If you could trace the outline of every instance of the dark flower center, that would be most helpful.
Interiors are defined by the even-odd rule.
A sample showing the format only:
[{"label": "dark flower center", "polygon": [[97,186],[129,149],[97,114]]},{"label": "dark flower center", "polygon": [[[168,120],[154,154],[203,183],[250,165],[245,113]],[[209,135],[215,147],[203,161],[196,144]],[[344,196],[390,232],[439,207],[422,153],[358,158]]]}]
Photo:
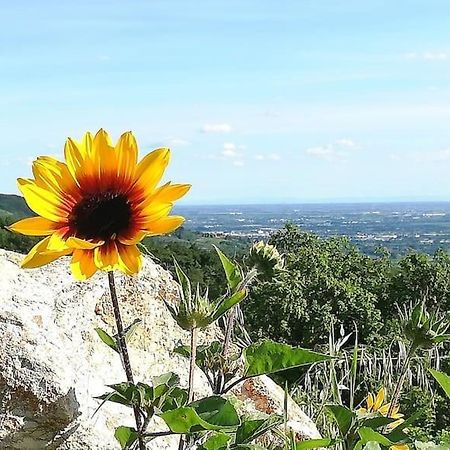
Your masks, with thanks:
[{"label": "dark flower center", "polygon": [[106,241],[113,239],[122,232],[128,229],[131,220],[132,213],[129,201],[125,195],[112,192],[104,192],[90,195],[83,198],[73,209],[69,218],[69,225],[71,230],[78,237],[84,239],[97,239]]}]

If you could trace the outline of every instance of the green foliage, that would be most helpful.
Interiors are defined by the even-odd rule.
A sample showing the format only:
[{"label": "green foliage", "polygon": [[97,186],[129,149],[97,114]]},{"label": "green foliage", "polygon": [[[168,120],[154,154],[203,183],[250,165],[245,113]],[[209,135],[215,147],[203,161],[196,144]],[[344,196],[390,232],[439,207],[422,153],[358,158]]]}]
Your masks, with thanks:
[{"label": "green foliage", "polygon": [[222,397],[218,396],[211,396],[192,403],[188,406],[175,409],[165,412],[159,416],[166,422],[170,430],[175,433],[188,433],[206,430],[220,430],[231,427],[235,427],[240,424],[240,420],[234,408],[230,402]]},{"label": "green foliage", "polygon": [[244,377],[247,378],[265,374],[269,374],[296,367],[313,364],[314,363],[328,361],[332,358],[326,355],[301,348],[295,348],[286,344],[282,344],[269,340],[265,340],[249,346],[243,352],[245,364]]},{"label": "green foliage", "polygon": [[272,280],[255,286],[243,308],[247,328],[253,338],[269,337],[277,341],[309,347],[326,344],[331,325],[337,323],[347,329],[358,329],[360,343],[387,346],[398,337],[398,309],[425,300],[429,309],[438,306],[444,311],[450,311],[450,254],[440,250],[434,256],[412,253],[396,261],[389,258],[389,254],[381,253],[375,257],[363,254],[344,237],[326,239],[302,231],[292,224],[272,234],[270,241],[284,257],[284,270]]},{"label": "green foliage", "polygon": [[[180,298],[178,302],[174,304],[168,302],[164,302],[172,316],[181,328],[188,331],[195,329],[204,329],[219,319],[232,308],[240,302],[247,296],[248,292],[245,281],[248,277],[245,278],[238,264],[231,261],[217,249],[228,279],[231,277],[233,287],[226,291],[227,293],[213,300],[208,299],[208,289],[205,290],[204,294],[200,294],[200,288],[198,284],[194,294],[193,292],[189,278],[175,260],[175,268],[180,288],[179,290]],[[239,281],[237,281],[235,273],[239,273]]]},{"label": "green foliage", "polygon": [[446,394],[449,399],[450,399],[450,376],[449,376],[442,372],[440,372],[436,370],[430,369],[429,371],[440,385]]},{"label": "green foliage", "polygon": [[122,449],[130,448],[131,445],[138,439],[138,435],[137,431],[133,428],[124,426],[119,426],[115,431],[115,437],[121,446]]}]

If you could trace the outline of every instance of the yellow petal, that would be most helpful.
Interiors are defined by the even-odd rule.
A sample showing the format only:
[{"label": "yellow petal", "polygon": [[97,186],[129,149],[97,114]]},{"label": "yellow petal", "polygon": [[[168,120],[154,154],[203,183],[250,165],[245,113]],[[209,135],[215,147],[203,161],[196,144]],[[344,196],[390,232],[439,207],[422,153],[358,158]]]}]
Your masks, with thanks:
[{"label": "yellow petal", "polygon": [[84,160],[85,159],[87,158],[92,159],[93,155],[93,138],[91,133],[87,131],[84,135],[82,140],[79,146],[81,152],[84,156]]},{"label": "yellow petal", "polygon": [[170,182],[158,188],[155,192],[155,200],[162,203],[174,202],[182,197],[190,190],[191,186],[190,184],[171,184]]},{"label": "yellow petal", "polygon": [[79,172],[83,165],[86,155],[76,142],[72,139],[68,138],[65,144],[64,154],[68,169],[75,180],[77,180],[77,176]]},{"label": "yellow petal", "polygon": [[108,134],[105,130],[100,129],[96,134],[93,140],[93,159],[96,173],[100,189],[108,189],[117,178],[117,163],[116,152],[115,152]]},{"label": "yellow petal", "polygon": [[50,240],[50,236],[41,241],[36,244],[30,251],[21,264],[21,268],[36,268],[45,265],[54,261],[60,257],[66,255],[70,254],[72,250],[67,250],[60,252],[48,252],[48,244]]},{"label": "yellow petal", "polygon": [[32,217],[30,218],[23,219],[7,227],[11,231],[31,236],[39,236],[50,235],[61,225],[57,223],[49,220],[42,217]]},{"label": "yellow petal", "polygon": [[384,388],[381,388],[378,393],[376,398],[375,401],[373,408],[374,411],[378,411],[378,410],[381,406],[383,403],[385,396],[385,392]]},{"label": "yellow petal", "polygon": [[69,250],[69,248],[66,243],[66,239],[58,232],[54,232],[50,237],[47,247],[47,251],[52,252],[63,252]]},{"label": "yellow petal", "polygon": [[170,159],[170,150],[166,148],[161,148],[156,150],[155,150],[144,157],[137,166],[136,175],[136,188],[140,191],[144,198],[148,196],[155,188],[161,179],[168,164]]},{"label": "yellow petal", "polygon": [[62,199],[53,193],[42,188],[36,185],[35,181],[19,178],[18,181],[18,186],[23,195],[28,206],[37,214],[53,222],[62,222],[68,216],[68,212],[62,201]]},{"label": "yellow petal", "polygon": [[132,235],[128,236],[120,237],[118,239],[120,243],[127,245],[134,245],[140,242],[148,235],[147,231],[140,230]]},{"label": "yellow petal", "polygon": [[36,180],[36,184],[41,187],[54,193],[60,197],[62,193],[65,198],[70,197],[77,200],[80,196],[79,190],[74,179],[67,166],[54,158],[46,157],[40,157],[33,162],[33,173]]},{"label": "yellow petal", "polygon": [[406,444],[396,444],[398,445],[394,445],[390,446],[390,450],[409,450],[409,446]]},{"label": "yellow petal", "polygon": [[117,247],[115,242],[112,241],[99,247],[96,247],[94,251],[94,262],[97,268],[103,270],[113,270],[116,268],[119,259]]},{"label": "yellow petal", "polygon": [[138,273],[142,268],[143,260],[142,256],[139,250],[136,245],[132,245],[128,246],[119,244],[118,246],[119,256],[119,263],[118,268],[126,274],[129,275],[134,275]]},{"label": "yellow petal", "polygon": [[391,404],[392,403],[388,403],[382,406],[378,409],[378,412],[383,415],[387,415],[388,412],[390,408]]},{"label": "yellow petal", "polygon": [[145,208],[147,206],[152,203],[172,203],[184,196],[188,192],[191,187],[191,184],[172,184],[169,182],[152,192],[150,191],[147,192],[148,195],[144,197],[141,201],[139,205],[141,208]]},{"label": "yellow petal", "polygon": [[67,240],[66,244],[71,248],[83,250],[91,250],[104,244],[104,241],[94,242],[89,241],[75,237],[69,237]]},{"label": "yellow petal", "polygon": [[129,183],[133,179],[136,170],[138,153],[138,147],[135,138],[131,132],[126,132],[121,135],[116,145],[115,149],[117,160],[117,168],[119,177],[123,183]]},{"label": "yellow petal", "polygon": [[70,266],[72,274],[77,280],[83,281],[90,278],[95,274],[98,269],[94,263],[94,250],[88,250],[76,249],[74,251]]},{"label": "yellow petal", "polygon": [[159,235],[171,233],[181,226],[185,221],[184,217],[180,216],[167,216],[169,217],[164,217],[154,222],[148,223],[147,228],[151,235]]},{"label": "yellow petal", "polygon": [[370,412],[371,411],[374,403],[374,399],[372,393],[369,393],[367,400],[367,408]]},{"label": "yellow petal", "polygon": [[139,212],[139,216],[135,220],[137,226],[141,229],[146,229],[148,223],[154,222],[168,215],[173,206],[172,203],[162,204],[157,203],[153,203]]}]

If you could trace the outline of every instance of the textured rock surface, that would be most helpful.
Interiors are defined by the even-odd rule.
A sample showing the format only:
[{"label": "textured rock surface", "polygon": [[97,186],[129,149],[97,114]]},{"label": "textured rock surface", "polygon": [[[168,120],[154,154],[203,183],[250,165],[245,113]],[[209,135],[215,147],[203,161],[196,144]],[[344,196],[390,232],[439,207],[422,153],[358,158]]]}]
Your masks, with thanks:
[{"label": "textured rock surface", "polygon": [[[0,250],[0,404],[0,449],[114,450],[120,448],[112,436],[117,425],[133,425],[133,417],[126,408],[107,404],[93,417],[99,402],[92,397],[106,392],[105,385],[123,381],[124,377],[119,358],[100,341],[94,330],[97,325],[114,334],[114,324],[105,274],[97,274],[92,280],[82,283],[75,282],[68,273],[67,260],[63,259],[44,268],[27,271],[17,267],[22,255]],[[130,324],[137,316],[144,321],[130,340],[130,356],[136,379],[149,383],[151,376],[170,371],[178,372],[185,385],[188,361],[170,351],[181,342],[187,342],[187,335],[179,329],[164,306],[162,299],[176,296],[176,288],[170,274],[147,258],[143,270],[137,278],[116,277],[124,322]],[[247,410],[255,409],[264,412],[281,412],[284,391],[264,376],[246,384],[235,392]],[[318,437],[316,427],[293,402],[290,411],[293,428],[306,437]],[[149,449],[177,449],[177,439],[166,438],[151,442]],[[196,395],[209,395],[209,388],[203,375],[199,370],[196,374]],[[208,342],[218,330],[212,329],[209,333],[201,335],[201,341]]]}]

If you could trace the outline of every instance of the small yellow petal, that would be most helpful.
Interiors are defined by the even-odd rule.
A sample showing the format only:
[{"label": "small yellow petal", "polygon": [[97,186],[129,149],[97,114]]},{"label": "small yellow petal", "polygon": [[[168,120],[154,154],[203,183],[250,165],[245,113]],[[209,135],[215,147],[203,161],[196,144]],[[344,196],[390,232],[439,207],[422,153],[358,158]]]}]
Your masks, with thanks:
[{"label": "small yellow petal", "polygon": [[148,235],[147,231],[140,230],[133,235],[121,237],[118,238],[119,242],[126,245],[134,245],[140,242]]},{"label": "small yellow petal", "polygon": [[97,268],[103,270],[109,271],[110,270],[114,270],[118,264],[119,258],[116,242],[112,241],[94,249],[94,262]]},{"label": "small yellow petal", "polygon": [[43,236],[52,234],[57,228],[62,225],[55,222],[49,220],[42,217],[33,217],[29,218],[23,219],[7,227],[11,231],[31,236]]},{"label": "small yellow petal", "polygon": [[72,250],[67,250],[60,252],[48,252],[48,244],[50,240],[50,236],[41,241],[36,244],[30,251],[21,264],[21,267],[29,269],[34,268],[40,267],[54,261],[60,257],[66,255],[70,254]]},{"label": "small yellow petal", "polygon": [[381,406],[383,403],[385,396],[385,392],[384,388],[381,388],[378,393],[376,398],[375,401],[373,408],[374,411],[378,411],[378,410]]},{"label": "small yellow petal", "polygon": [[372,393],[369,393],[367,400],[367,408],[370,412],[371,411],[374,404],[374,398]]},{"label": "small yellow petal", "polygon": [[174,231],[182,225],[185,221],[184,217],[180,216],[168,216],[147,224],[147,229],[151,235],[157,235],[168,234]]},{"label": "small yellow petal", "polygon": [[94,242],[89,241],[75,237],[69,237],[66,242],[67,246],[71,248],[85,250],[90,250],[100,246],[104,244],[104,241]]},{"label": "small yellow petal", "polygon": [[128,246],[118,244],[119,258],[119,263],[118,268],[126,274],[129,275],[134,275],[138,273],[141,269],[143,264],[143,259],[141,254],[139,250],[136,245],[132,245]]},{"label": "small yellow petal", "polygon": [[50,237],[47,247],[47,251],[52,252],[63,252],[69,250],[69,248],[66,243],[66,239],[64,239],[62,235],[58,232],[54,232]]},{"label": "small yellow petal", "polygon": [[94,250],[86,250],[76,249],[74,251],[70,266],[72,274],[77,280],[83,281],[90,278],[95,274],[98,269],[94,263]]}]

